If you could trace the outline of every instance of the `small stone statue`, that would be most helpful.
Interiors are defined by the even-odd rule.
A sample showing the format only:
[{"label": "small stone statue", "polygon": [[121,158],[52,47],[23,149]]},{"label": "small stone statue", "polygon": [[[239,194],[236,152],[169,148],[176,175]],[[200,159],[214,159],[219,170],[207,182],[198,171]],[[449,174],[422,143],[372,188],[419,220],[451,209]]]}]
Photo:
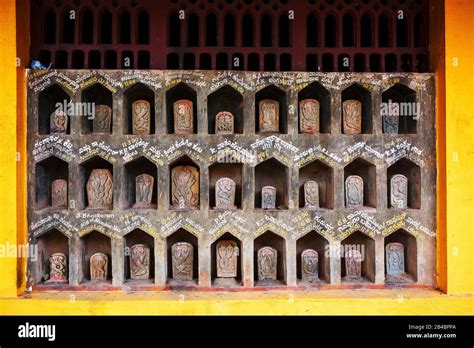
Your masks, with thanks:
[{"label": "small stone statue", "polygon": [[172,176],[172,203],[174,208],[181,209],[198,208],[199,202],[199,174],[196,168],[192,166],[178,166],[172,169],[171,178]]},{"label": "small stone statue", "polygon": [[396,208],[403,209],[407,209],[408,181],[407,177],[401,174],[395,174],[391,179],[391,187],[390,194],[391,192],[390,198],[391,206]]},{"label": "small stone statue", "polygon": [[67,201],[68,195],[67,188],[67,181],[63,179],[57,179],[52,182],[51,191],[51,204],[53,208],[67,208]]},{"label": "small stone statue", "polygon": [[132,133],[135,135],[149,135],[151,126],[151,112],[150,103],[145,100],[137,100],[132,103]]},{"label": "small stone statue", "polygon": [[343,111],[343,130],[344,134],[361,134],[362,112],[362,105],[360,101],[356,100],[347,100],[342,103]]},{"label": "small stone statue", "polygon": [[310,282],[317,281],[318,279],[318,254],[315,250],[311,249],[307,249],[302,252],[301,257],[301,264],[302,280]]},{"label": "small stone statue", "polygon": [[87,190],[88,208],[93,209],[112,209],[113,199],[113,184],[112,175],[108,169],[93,169],[87,183]]},{"label": "small stone statue", "polygon": [[300,133],[305,133],[314,134],[319,132],[320,112],[320,105],[318,100],[312,99],[304,99],[299,102],[300,118]]},{"label": "small stone statue", "polygon": [[217,276],[217,277],[222,278],[233,278],[237,277],[237,261],[239,253],[239,249],[236,242],[231,240],[223,240],[218,242],[217,241],[216,250]]},{"label": "small stone statue", "polygon": [[61,253],[54,253],[49,257],[50,265],[50,275],[49,280],[45,283],[67,283],[67,258],[65,254]]},{"label": "small stone statue", "polygon": [[193,247],[190,243],[184,242],[179,242],[172,245],[172,272],[174,280],[193,280]]},{"label": "small stone statue", "polygon": [[194,134],[193,113],[193,102],[189,100],[179,100],[174,102],[173,106],[174,114],[174,126],[175,134]]},{"label": "small stone statue", "polygon": [[315,181],[309,180],[304,183],[304,190],[305,208],[310,209],[315,209],[319,208],[319,187],[317,182]]},{"label": "small stone statue", "polygon": [[151,204],[153,192],[154,179],[152,175],[146,174],[142,174],[137,176],[135,181],[136,191],[136,196],[135,201],[134,208],[148,208],[152,207],[152,202]]},{"label": "small stone statue", "polygon": [[100,134],[107,134],[111,133],[112,110],[109,106],[105,105],[95,105],[95,113],[93,121],[93,132]]},{"label": "small stone statue", "polygon": [[236,209],[235,202],[235,195],[236,185],[234,181],[229,178],[222,178],[217,180],[216,184],[215,189],[216,209]]},{"label": "small stone statue", "polygon": [[389,134],[398,134],[399,132],[399,117],[396,115],[384,115],[382,118],[383,125],[383,129],[384,133]]},{"label": "small stone statue", "polygon": [[219,112],[216,116],[215,125],[215,134],[223,135],[232,134],[234,133],[234,118],[233,114],[227,111],[221,111],[223,112]]},{"label": "small stone statue", "polygon": [[130,278],[133,280],[140,280],[149,278],[150,268],[150,249],[147,245],[141,244],[134,244],[130,249]]},{"label": "small stone statue", "polygon": [[257,255],[258,260],[257,264],[258,272],[258,280],[277,280],[277,250],[267,246],[262,248],[258,250]]},{"label": "small stone statue", "polygon": [[399,243],[390,243],[386,245],[386,269],[387,275],[392,275],[396,276],[401,275],[405,273],[404,258],[404,248],[403,244]]},{"label": "small stone statue", "polygon": [[101,253],[97,253],[93,255],[92,255],[90,259],[90,273],[91,281],[106,281],[107,279],[108,258],[105,254]]},{"label": "small stone statue", "polygon": [[259,133],[270,132],[279,132],[279,102],[275,100],[268,99],[264,99],[259,102]]},{"label": "small stone statue", "polygon": [[345,280],[350,281],[360,281],[362,277],[361,274],[361,268],[362,258],[361,254],[358,250],[354,249],[350,249],[346,252],[345,257],[346,275]]},{"label": "small stone statue", "polygon": [[266,186],[262,188],[262,209],[276,209],[276,190],[274,187],[270,186]]},{"label": "small stone statue", "polygon": [[50,133],[66,133],[68,124],[68,118],[67,114],[63,111],[59,110],[55,110],[51,115],[50,120]]},{"label": "small stone statue", "polygon": [[363,180],[360,176],[352,175],[347,177],[345,184],[346,192],[346,207],[351,208],[359,208],[363,206]]}]

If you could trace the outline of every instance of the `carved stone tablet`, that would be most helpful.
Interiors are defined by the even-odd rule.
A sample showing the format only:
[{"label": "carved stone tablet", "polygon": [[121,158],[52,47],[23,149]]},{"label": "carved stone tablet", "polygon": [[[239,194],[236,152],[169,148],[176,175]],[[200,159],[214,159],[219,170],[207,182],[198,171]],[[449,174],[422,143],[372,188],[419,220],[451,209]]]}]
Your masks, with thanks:
[{"label": "carved stone tablet", "polygon": [[67,181],[63,179],[57,179],[52,182],[51,191],[51,204],[53,208],[67,208],[68,191],[66,190],[68,189],[67,185]]},{"label": "carved stone tablet", "polygon": [[108,169],[93,169],[87,183],[87,190],[88,208],[95,209],[112,209],[113,199],[113,184],[112,175]]},{"label": "carved stone tablet", "polygon": [[54,253],[49,257],[50,265],[50,279],[46,282],[63,283],[67,283],[67,258],[65,254],[61,253]]},{"label": "carved stone tablet", "polygon": [[104,254],[100,253],[95,253],[97,254],[92,255],[90,259],[90,275],[91,281],[103,281],[107,280],[108,257]]},{"label": "carved stone tablet", "polygon": [[136,190],[136,194],[134,208],[148,208],[152,206],[151,202],[153,193],[154,179],[152,175],[146,174],[142,174],[137,176],[135,182]]},{"label": "carved stone tablet", "polygon": [[314,134],[319,132],[320,114],[320,105],[318,100],[312,99],[304,99],[299,102],[300,120],[299,125],[301,133],[307,133]]},{"label": "carved stone tablet", "polygon": [[360,101],[356,100],[347,100],[342,103],[343,111],[343,130],[344,134],[361,134],[362,112],[362,105]]},{"label": "carved stone tablet", "polygon": [[350,249],[346,252],[345,256],[346,278],[346,280],[351,281],[356,281],[361,279],[362,278],[361,274],[361,268],[362,258],[361,254],[358,250],[354,249]]},{"label": "carved stone tablet", "polygon": [[405,273],[404,256],[404,246],[400,243],[390,243],[386,245],[386,263],[387,275],[401,275]]},{"label": "carved stone tablet", "polygon": [[237,262],[239,253],[239,249],[236,242],[231,240],[224,240],[217,242],[216,249],[217,276],[223,278],[232,278],[237,277]]},{"label": "carved stone tablet", "polygon": [[389,134],[398,134],[399,132],[399,116],[386,115],[382,117],[383,125],[383,129],[384,133]]},{"label": "carved stone tablet", "polygon": [[179,242],[172,245],[172,272],[174,280],[193,280],[193,247],[190,243],[184,242]]},{"label": "carved stone tablet", "polygon": [[182,209],[191,208],[197,208],[199,204],[199,174],[197,169],[192,166],[178,166],[172,169],[172,203],[174,208]]},{"label": "carved stone tablet", "polygon": [[225,135],[226,134],[233,134],[234,132],[234,118],[233,114],[227,111],[221,111],[223,112],[219,112],[216,116],[215,125],[215,134]]},{"label": "carved stone tablet", "polygon": [[408,181],[407,177],[401,174],[395,174],[391,179],[391,187],[390,194],[391,206],[402,209],[407,209]]},{"label": "carved stone tablet", "polygon": [[151,114],[151,110],[149,101],[143,100],[137,100],[132,103],[132,133],[135,135],[146,135],[150,134]]},{"label": "carved stone tablet", "polygon": [[150,272],[150,249],[147,245],[141,244],[134,244],[130,249],[130,279],[135,280],[148,279]]},{"label": "carved stone tablet", "polygon": [[271,247],[264,247],[259,249],[257,253],[258,280],[277,280],[277,251]]},{"label": "carved stone tablet", "polygon": [[353,176],[348,176],[345,182],[346,207],[351,208],[363,207],[363,180],[360,176],[352,175]]},{"label": "carved stone tablet", "polygon": [[50,133],[66,133],[67,129],[68,122],[68,118],[67,114],[63,111],[59,110],[55,110],[51,115],[50,120]]},{"label": "carved stone tablet", "polygon": [[318,208],[319,206],[319,187],[317,182],[315,181],[309,180],[304,183],[304,190],[305,208],[312,209]]},{"label": "carved stone tablet", "polygon": [[318,254],[315,250],[311,249],[307,249],[302,252],[301,257],[301,264],[302,280],[311,282],[318,280]]},{"label": "carved stone tablet", "polygon": [[194,134],[193,115],[193,102],[189,100],[179,100],[174,102],[173,106],[174,114],[174,128],[175,134]]},{"label": "carved stone tablet", "polygon": [[275,100],[267,99],[259,101],[259,132],[279,132],[279,102]]},{"label": "carved stone tablet", "polygon": [[262,209],[275,209],[276,207],[276,190],[274,187],[270,186],[266,186],[262,188]]},{"label": "carved stone tablet", "polygon": [[109,106],[105,105],[95,105],[95,113],[93,121],[93,133],[110,133],[111,131],[112,110]]},{"label": "carved stone tablet", "polygon": [[236,184],[232,179],[228,178],[222,178],[216,181],[215,191],[216,207],[218,209],[236,209],[235,202],[235,196]]}]

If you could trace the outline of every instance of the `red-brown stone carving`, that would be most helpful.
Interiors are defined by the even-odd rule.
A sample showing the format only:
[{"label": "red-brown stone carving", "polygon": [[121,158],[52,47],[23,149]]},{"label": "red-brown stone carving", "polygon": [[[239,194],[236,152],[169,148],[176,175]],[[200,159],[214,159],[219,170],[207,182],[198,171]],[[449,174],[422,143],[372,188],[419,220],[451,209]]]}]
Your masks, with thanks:
[{"label": "red-brown stone carving", "polygon": [[141,174],[136,177],[136,181],[135,185],[136,189],[136,201],[133,208],[148,208],[152,207],[152,202],[151,204],[153,192],[154,180],[153,176],[146,174]]},{"label": "red-brown stone carving", "polygon": [[67,189],[68,189],[67,181],[63,179],[57,179],[52,182],[51,189],[51,204],[53,208],[67,208],[68,193]]},{"label": "red-brown stone carving", "polygon": [[178,166],[172,169],[172,203],[174,208],[182,209],[193,208],[197,208],[199,204],[199,172],[194,166]]},{"label": "red-brown stone carving", "polygon": [[174,280],[193,280],[193,247],[190,243],[184,242],[179,242],[172,245],[172,271]]},{"label": "red-brown stone carving", "polygon": [[150,134],[151,116],[151,112],[150,103],[145,100],[137,100],[132,103],[132,133],[135,135],[146,135]]},{"label": "red-brown stone carving", "polygon": [[311,209],[315,209],[319,207],[319,186],[317,182],[315,181],[309,180],[304,183],[304,192],[305,208]]},{"label": "red-brown stone carving", "polygon": [[45,283],[67,283],[67,258],[65,254],[61,253],[54,253],[49,257],[50,265],[50,275],[49,280]]},{"label": "red-brown stone carving", "polygon": [[360,101],[356,100],[347,100],[342,103],[343,113],[343,130],[344,134],[361,134],[362,114],[362,105]]},{"label": "red-brown stone carving", "polygon": [[258,280],[277,280],[277,250],[271,247],[264,247],[259,249],[257,253],[258,263],[257,261],[258,273]]},{"label": "red-brown stone carving", "polygon": [[193,113],[193,102],[189,100],[179,100],[174,102],[173,106],[174,114],[174,126],[175,134],[194,134]]},{"label": "red-brown stone carving", "polygon": [[50,120],[50,132],[53,133],[66,133],[68,124],[68,118],[67,114],[63,111],[59,110],[55,110],[51,115]]},{"label": "red-brown stone carving", "polygon": [[101,134],[102,133],[107,134],[111,132],[112,109],[106,105],[95,105],[95,113],[93,121],[93,132]]},{"label": "red-brown stone carving", "polygon": [[237,277],[237,261],[239,253],[239,249],[236,242],[231,240],[224,240],[217,242],[216,249],[217,276],[221,278],[233,278]]},{"label": "red-brown stone carving", "polygon": [[215,133],[220,135],[233,134],[234,132],[234,118],[233,114],[227,111],[221,111],[223,112],[219,112],[216,116],[215,125]]},{"label": "red-brown stone carving", "polygon": [[263,133],[266,132],[279,132],[279,102],[275,100],[266,99],[259,102],[259,132]]},{"label": "red-brown stone carving", "polygon": [[314,134],[319,132],[320,112],[320,105],[318,100],[312,99],[304,99],[299,102],[300,118],[300,123],[299,125],[301,133],[307,133]]},{"label": "red-brown stone carving", "polygon": [[302,252],[301,257],[301,264],[302,280],[311,282],[318,280],[318,254],[315,250],[311,249],[307,249]]},{"label": "red-brown stone carving", "polygon": [[348,176],[345,182],[345,187],[346,193],[345,191],[346,201],[346,207],[351,208],[359,208],[363,206],[363,184],[364,186],[363,180],[360,176],[352,175]]},{"label": "red-brown stone carving", "polygon": [[235,196],[236,184],[232,179],[228,178],[222,178],[216,181],[215,191],[216,207],[218,209],[236,209],[235,202]]},{"label": "red-brown stone carving", "polygon": [[130,249],[130,278],[133,280],[141,280],[149,278],[150,270],[150,249],[147,245],[141,244],[134,244]]},{"label": "red-brown stone carving", "polygon": [[407,177],[401,174],[395,174],[391,179],[391,187],[390,194],[391,206],[402,209],[407,209],[408,181]]},{"label": "red-brown stone carving", "polygon": [[262,188],[262,209],[275,209],[276,207],[276,191],[275,187],[270,186],[266,186]]},{"label": "red-brown stone carving", "polygon": [[113,199],[113,184],[112,175],[108,169],[93,169],[87,183],[87,188],[88,208],[95,209],[112,209]]},{"label": "red-brown stone carving", "polygon": [[93,255],[92,255],[90,259],[90,275],[91,281],[105,281],[107,280],[108,258],[105,254],[101,253],[97,253]]}]

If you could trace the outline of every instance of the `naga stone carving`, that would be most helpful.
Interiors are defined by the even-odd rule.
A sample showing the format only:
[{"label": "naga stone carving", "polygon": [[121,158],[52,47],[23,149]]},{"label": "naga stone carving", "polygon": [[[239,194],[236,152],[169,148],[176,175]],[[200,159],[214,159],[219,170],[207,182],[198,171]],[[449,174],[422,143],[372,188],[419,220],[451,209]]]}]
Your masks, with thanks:
[{"label": "naga stone carving", "polygon": [[55,253],[50,256],[49,260],[50,264],[50,276],[47,283],[67,283],[67,258],[65,254],[61,253]]},{"label": "naga stone carving", "polygon": [[317,182],[315,181],[309,180],[304,183],[304,192],[305,208],[311,209],[315,209],[319,207],[319,186]]},{"label": "naga stone carving", "polygon": [[193,280],[193,247],[190,243],[184,242],[179,242],[172,245],[172,272],[174,280]]},{"label": "naga stone carving", "polygon": [[189,100],[179,100],[174,102],[173,106],[174,114],[174,128],[175,134],[194,134],[193,113],[193,102]]},{"label": "naga stone carving", "polygon": [[63,179],[57,179],[52,182],[51,189],[51,204],[53,208],[67,208],[68,188],[67,181]]},{"label": "naga stone carving", "polygon": [[132,134],[137,135],[149,135],[151,126],[151,112],[150,103],[145,100],[137,100],[132,103]]},{"label": "naga stone carving", "polygon": [[95,114],[93,120],[93,133],[104,133],[106,134],[111,132],[112,109],[106,105],[95,105]]},{"label": "naga stone carving", "polygon": [[97,253],[93,255],[92,255],[90,259],[90,275],[91,281],[105,281],[107,280],[108,258],[105,254],[101,253]]},{"label": "naga stone carving", "polygon": [[361,268],[362,258],[361,254],[358,250],[354,249],[349,249],[345,254],[345,259],[346,275],[345,279],[348,281],[359,281],[362,277]]},{"label": "naga stone carving", "polygon": [[312,99],[304,99],[299,102],[300,117],[300,121],[299,125],[300,129],[300,133],[307,133],[314,134],[319,132],[320,112],[320,104],[318,100]]},{"label": "naga stone carving", "polygon": [[264,132],[279,132],[279,102],[275,100],[268,99],[264,99],[259,102],[259,131],[263,133]]},{"label": "naga stone carving", "polygon": [[345,184],[346,207],[351,208],[359,208],[363,206],[363,180],[360,176],[352,175],[347,177]]},{"label": "naga stone carving", "polygon": [[264,186],[262,189],[262,209],[275,209],[276,207],[276,191],[275,187],[269,186]]},{"label": "naga stone carving", "polygon": [[301,264],[302,280],[312,282],[318,280],[318,254],[315,250],[311,249],[305,249],[301,254]]},{"label": "naga stone carving", "polygon": [[390,197],[391,206],[396,208],[405,209],[407,208],[408,182],[407,177],[401,174],[396,174],[391,178]]},{"label": "naga stone carving", "polygon": [[400,116],[388,114],[390,115],[384,115],[382,118],[383,128],[383,132],[389,134],[398,134],[399,132],[399,117]]},{"label": "naga stone carving", "polygon": [[219,112],[216,116],[215,123],[215,134],[225,135],[228,134],[233,134],[234,132],[234,118],[233,114],[227,111],[221,111],[223,112]]},{"label": "naga stone carving", "polygon": [[113,184],[112,175],[108,169],[93,169],[87,183],[87,190],[88,208],[95,209],[112,209],[113,199]]},{"label": "naga stone carving", "polygon": [[217,241],[216,250],[217,276],[217,277],[222,278],[233,278],[237,277],[237,264],[239,252],[239,249],[236,242],[231,240],[223,240],[218,242]]},{"label": "naga stone carving", "polygon": [[135,182],[135,201],[134,208],[148,208],[152,207],[152,197],[153,193],[154,179],[152,175],[146,174],[141,174],[136,177]]},{"label": "naga stone carving", "polygon": [[404,257],[404,246],[400,243],[390,243],[386,245],[386,269],[387,275],[395,275],[393,276],[401,275],[405,273]]},{"label": "naga stone carving", "polygon": [[193,208],[198,208],[199,202],[199,174],[197,169],[192,166],[178,166],[172,169],[171,178],[172,176],[172,203],[174,208],[182,209]]},{"label": "naga stone carving", "polygon": [[141,244],[134,244],[130,249],[130,278],[133,280],[141,280],[149,278],[150,270],[150,249],[147,245]]},{"label": "naga stone carving", "polygon": [[228,178],[222,178],[216,181],[215,189],[216,209],[236,209],[235,203],[235,199],[236,185],[232,179]]},{"label": "naga stone carving", "polygon": [[343,134],[361,134],[362,112],[362,105],[360,101],[356,100],[347,100],[342,103],[343,113]]},{"label": "naga stone carving", "polygon": [[257,253],[258,280],[277,280],[277,250],[271,247],[264,247],[259,249]]},{"label": "naga stone carving", "polygon": [[61,110],[56,110],[51,114],[50,121],[50,133],[66,133],[68,124],[68,118],[67,113]]}]

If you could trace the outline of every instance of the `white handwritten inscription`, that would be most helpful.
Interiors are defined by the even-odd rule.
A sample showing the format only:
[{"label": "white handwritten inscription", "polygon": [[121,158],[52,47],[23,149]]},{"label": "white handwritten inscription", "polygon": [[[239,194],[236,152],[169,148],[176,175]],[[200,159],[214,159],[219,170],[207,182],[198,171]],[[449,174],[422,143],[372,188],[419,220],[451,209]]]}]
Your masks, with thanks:
[{"label": "white handwritten inscription", "polygon": [[35,161],[37,162],[50,156],[53,155],[61,158],[68,162],[76,158],[75,150],[73,145],[69,139],[66,139],[59,136],[53,135],[43,139],[34,143],[33,148],[32,155]]},{"label": "white handwritten inscription", "polygon": [[78,231],[78,228],[76,227],[69,221],[63,216],[59,214],[53,214],[33,223],[30,224],[30,230],[33,237],[37,237],[53,229],[57,229],[68,237],[71,237],[73,233]]}]

